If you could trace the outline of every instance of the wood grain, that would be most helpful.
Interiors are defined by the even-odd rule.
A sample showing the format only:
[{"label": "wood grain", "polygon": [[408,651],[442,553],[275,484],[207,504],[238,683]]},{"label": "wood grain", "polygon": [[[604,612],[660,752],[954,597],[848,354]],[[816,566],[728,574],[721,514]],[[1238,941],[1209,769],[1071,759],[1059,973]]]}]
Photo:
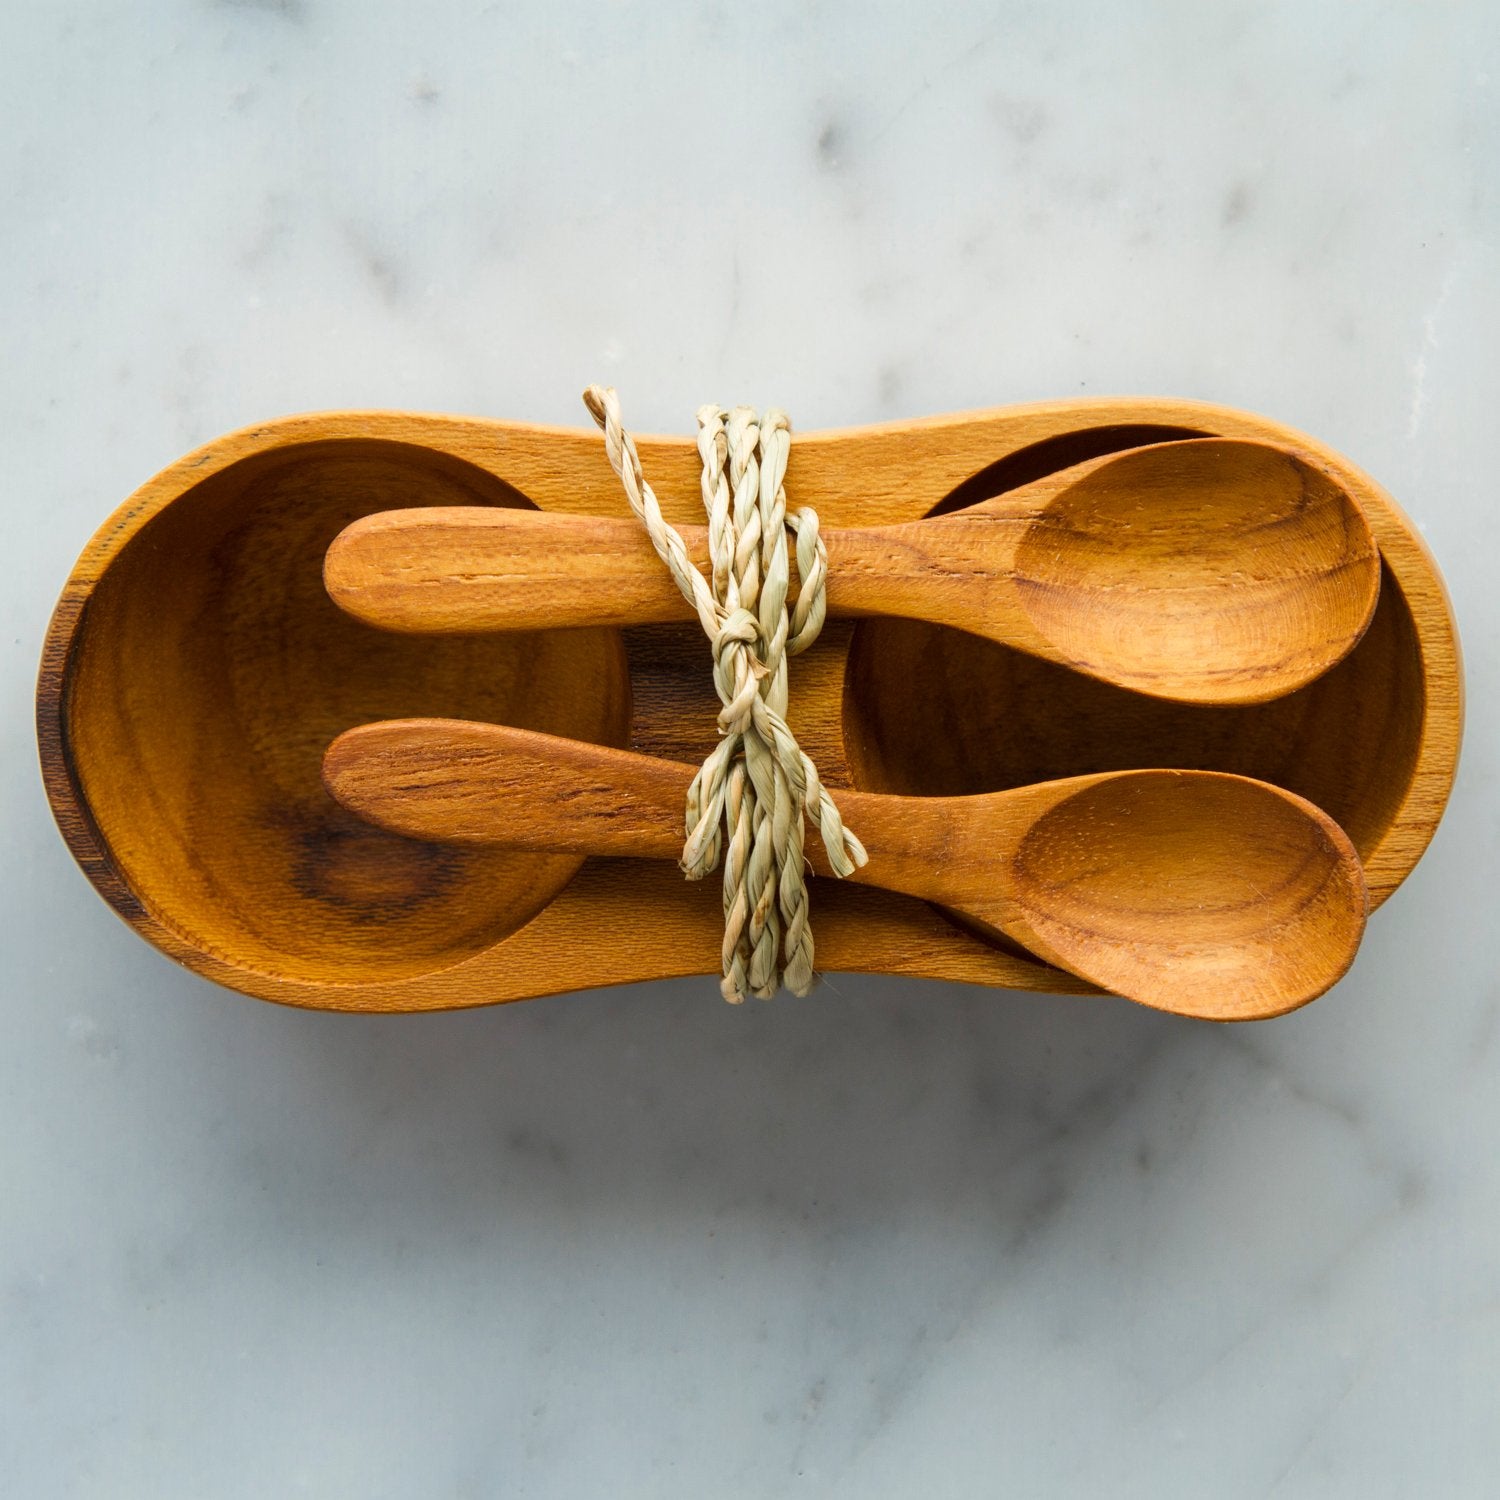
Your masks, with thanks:
[{"label": "wood grain", "polygon": [[[1150,696],[1195,703],[1258,703],[1285,696],[1329,669],[1352,650],[1374,614],[1380,582],[1379,552],[1357,503],[1326,471],[1291,450],[1242,440],[1198,439],[1173,441],[1091,459],[945,517],[876,527],[824,530],[828,559],[827,606],[835,616],[893,616],[950,626]],[[693,613],[634,518],[568,517],[516,510],[427,508],[363,516],[336,537],[325,560],[325,586],[341,609],[386,630],[439,633],[664,623]],[[690,526],[680,533],[700,569],[708,556],[707,528]]]},{"label": "wood grain", "polygon": [[[1179,1014],[1213,1018],[1279,1015],[1320,995],[1349,968],[1366,923],[1367,893],[1356,853],[1341,828],[1313,805],[1267,783],[1217,773],[1145,770],[1085,776],[974,796],[912,798],[853,791],[841,795],[842,813],[878,853],[847,878],[941,904],[1083,978],[1137,1002]],[[563,853],[675,860],[682,849],[684,800],[694,766],[500,725],[417,718],[362,725],[340,735],[324,757],[324,783],[343,807],[378,826],[409,837]],[[813,838],[807,852],[816,874],[832,878],[825,849]]]},{"label": "wood grain", "polygon": [[[355,517],[401,506],[528,505],[564,514],[618,516],[623,502],[596,432],[386,412],[295,416],[230,435],[190,454],[144,485],[99,529],[70,576],[49,630],[37,690],[37,728],[47,791],[63,834],[88,876],[124,920],[163,951],[217,982],[279,1002],[348,1010],[418,1010],[487,1003],[657,976],[715,972],[720,933],[718,893],[661,864],[411,845],[357,825],[320,786],[321,751],[342,729],[380,717],[464,715],[697,761],[711,745],[714,706],[703,637],[692,624],[433,641],[378,633],[344,617],[322,594],[321,551]],[[1254,775],[1307,796],[1338,818],[1358,847],[1376,905],[1400,884],[1425,849],[1451,789],[1463,717],[1457,643],[1442,583],[1417,533],[1382,489],[1337,453],[1269,420],[1221,407],[1168,400],[1115,399],[1053,403],[797,437],[787,475],[790,502],[814,504],[830,527],[907,522],[974,502],[1113,449],[1207,432],[1269,441],[1309,453],[1358,498],[1381,548],[1385,574],[1377,613],[1359,646],[1330,674],[1289,697],[1257,707],[1191,707],[1132,694],[958,631],[901,620],[832,621],[817,646],[794,664],[792,723],[830,785],[931,795],[993,790],[1063,776],[1162,763]],[[814,913],[821,968],[914,974],[1039,990],[1086,991],[1084,983],[911,897],[825,882]],[[669,519],[687,525],[699,517],[697,454],[689,438],[637,438],[643,462]]]}]

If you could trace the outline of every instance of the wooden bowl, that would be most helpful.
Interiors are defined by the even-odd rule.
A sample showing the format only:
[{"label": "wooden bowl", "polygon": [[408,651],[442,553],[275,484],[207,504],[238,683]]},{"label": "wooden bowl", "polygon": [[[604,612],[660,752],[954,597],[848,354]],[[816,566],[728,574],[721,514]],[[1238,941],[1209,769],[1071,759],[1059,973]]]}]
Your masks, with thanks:
[{"label": "wooden bowl", "polygon": [[[345,815],[321,788],[321,751],[342,729],[378,718],[433,715],[486,719],[693,760],[712,744],[715,706],[704,643],[693,625],[438,639],[381,634],[342,616],[321,590],[321,557],[333,535],[361,513],[415,505],[494,504],[613,515],[625,508],[596,433],[387,412],[291,417],[231,435],[181,460],[135,493],[91,541],[69,580],[49,628],[38,691],[38,731],[48,795],[68,844],[100,892],[149,942],[213,980],[267,999],[332,1009],[414,1010],[477,1004],[665,975],[717,972],[720,909],[713,882],[689,886],[671,866],[438,846],[387,836]],[[1360,851],[1377,905],[1410,873],[1439,819],[1455,772],[1462,713],[1457,637],[1437,569],[1410,524],[1380,487],[1323,446],[1263,418],[1202,403],[1092,399],[810,435],[794,441],[787,493],[834,525],[907,519],[962,506],[1103,452],[1205,432],[1292,443],[1328,463],[1364,504],[1386,563],[1380,607],[1363,641],[1335,671],[1288,698],[1253,707],[1197,708],[1146,699],[960,633],[903,621],[836,622],[793,670],[793,724],[829,783],[919,794],[977,791],[1098,770],[1157,765],[1231,770],[1279,783],[1319,803],[1342,823]],[[913,899],[819,881],[814,906],[820,968],[919,974],[1048,991],[1087,986]],[[697,458],[690,438],[640,439],[643,463],[671,520],[699,519]]]}]

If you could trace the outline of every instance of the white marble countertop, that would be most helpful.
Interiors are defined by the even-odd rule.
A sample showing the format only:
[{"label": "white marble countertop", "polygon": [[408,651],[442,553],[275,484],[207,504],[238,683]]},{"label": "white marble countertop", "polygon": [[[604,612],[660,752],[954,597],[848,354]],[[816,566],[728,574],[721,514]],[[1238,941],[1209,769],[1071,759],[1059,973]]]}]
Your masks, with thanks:
[{"label": "white marble countertop", "polygon": [[[1487,1497],[1500,1487],[1500,794],[1497,790],[1500,195],[1497,20],[1490,2],[1092,5],[397,4],[350,0],[61,0],[0,15],[5,584],[0,1104],[0,1490],[12,1497],[828,1496]],[[1446,572],[1469,651],[1467,753],[1447,821],[1409,884],[1378,914],[1352,975],[1307,1011],[1240,1029],[1171,1020],[1127,1005],[838,976],[809,1001],[729,1010],[708,978],[445,1016],[360,1019],[286,1011],[213,988],[148,949],[107,911],[66,854],[39,789],[29,703],[46,615],[74,558],[106,512],[155,469],[225,429],[294,410],[365,404],[584,423],[576,393],[597,377],[617,383],[636,428],[687,431],[703,399],[778,401],[803,429],[1086,392],[1183,394],[1259,409],[1329,440],[1389,486],[1422,527]]]}]

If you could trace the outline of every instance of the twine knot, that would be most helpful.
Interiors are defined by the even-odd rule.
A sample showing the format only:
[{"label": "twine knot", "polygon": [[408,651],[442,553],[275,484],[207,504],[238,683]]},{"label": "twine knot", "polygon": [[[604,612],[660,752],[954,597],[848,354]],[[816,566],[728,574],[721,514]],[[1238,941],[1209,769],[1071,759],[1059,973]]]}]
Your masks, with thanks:
[{"label": "twine knot", "polygon": [[[844,877],[868,859],[859,838],[844,827],[836,806],[786,722],[788,695],[787,659],[813,644],[826,614],[826,552],[811,508],[787,515],[784,479],[790,444],[790,422],[780,410],[706,405],[697,412],[702,494],[709,530],[709,577],[694,567],[680,534],[666,521],[644,476],[633,440],[623,427],[615,390],[591,385],[583,401],[604,435],[607,455],[633,509],[684,597],[692,604],[712,648],[720,740],[704,761],[688,790],[682,867],[688,879],[700,879],[722,862],[725,924],[721,989],[725,999],[738,1004],[749,994],[769,999],[782,985],[801,996],[815,984],[804,853],[804,815],[812,809],[833,870]],[[795,537],[800,591],[790,610],[789,529]]]}]

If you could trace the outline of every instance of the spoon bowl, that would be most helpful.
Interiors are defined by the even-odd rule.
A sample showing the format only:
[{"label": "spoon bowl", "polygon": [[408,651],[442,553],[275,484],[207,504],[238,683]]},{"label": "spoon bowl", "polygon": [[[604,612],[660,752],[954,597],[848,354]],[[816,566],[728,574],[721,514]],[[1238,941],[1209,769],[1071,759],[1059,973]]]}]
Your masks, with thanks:
[{"label": "spoon bowl", "polygon": [[1237,996],[1239,1007],[1275,1014],[1325,989],[1349,967],[1364,923],[1367,896],[1352,847],[1337,826],[1306,802],[1256,781],[1226,775],[1141,772],[1099,778],[1042,814],[1023,839],[1014,857],[1015,898],[1031,931],[1030,946],[1114,993],[1137,996],[1170,975],[1174,1009],[1212,1015],[1227,993]]},{"label": "spoon bowl", "polygon": [[1090,466],[1077,482],[1065,486],[1027,528],[1015,555],[1015,576],[1022,607],[1037,630],[1057,647],[1057,660],[1083,665],[1089,675],[1141,693],[1205,703],[1264,702],[1296,690],[1332,667],[1356,645],[1376,608],[1380,579],[1379,555],[1364,518],[1342,485],[1295,453],[1258,443],[1202,439],[1140,448]]}]

